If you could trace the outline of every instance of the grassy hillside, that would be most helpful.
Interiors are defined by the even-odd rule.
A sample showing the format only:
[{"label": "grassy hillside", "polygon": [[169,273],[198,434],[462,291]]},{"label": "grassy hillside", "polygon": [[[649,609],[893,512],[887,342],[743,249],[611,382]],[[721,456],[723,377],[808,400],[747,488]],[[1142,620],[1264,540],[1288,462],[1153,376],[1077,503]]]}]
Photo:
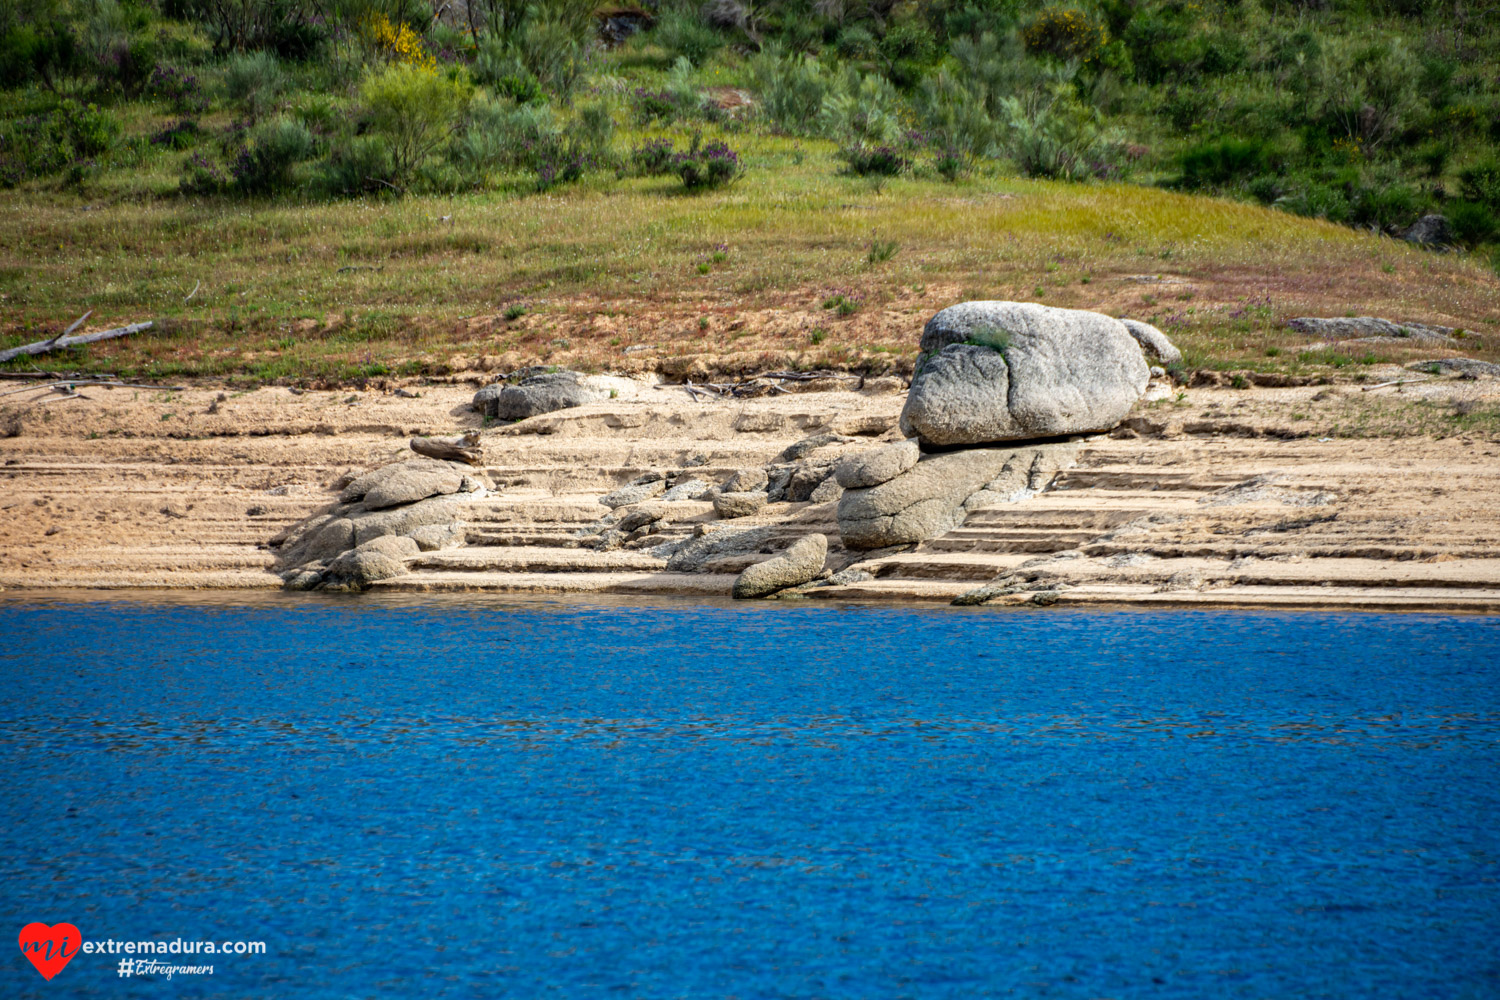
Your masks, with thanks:
[{"label": "grassy hillside", "polygon": [[[97,346],[53,364],[137,372],[340,378],[546,363],[618,368],[649,363],[687,372],[826,365],[872,369],[909,364],[921,319],[960,297],[1012,297],[1152,319],[1185,345],[1193,365],[1280,367],[1350,365],[1406,355],[1399,348],[1344,356],[1312,351],[1283,325],[1293,315],[1371,313],[1465,328],[1474,356],[1500,357],[1500,289],[1491,263],[1500,180],[1490,174],[1497,137],[1493,18],[1463,4],[1407,17],[1397,6],[1127,3],[1045,9],[1033,4],[739,7],[729,1],[626,18],[649,29],[605,47],[593,5],[447,7],[439,19],[422,3],[242,3],[22,0],[0,21],[0,331],[4,345],[51,334],[91,307],[97,323],[157,318],[158,333]],[[1383,236],[1434,209],[1447,214],[1458,253],[1433,254]]]}]

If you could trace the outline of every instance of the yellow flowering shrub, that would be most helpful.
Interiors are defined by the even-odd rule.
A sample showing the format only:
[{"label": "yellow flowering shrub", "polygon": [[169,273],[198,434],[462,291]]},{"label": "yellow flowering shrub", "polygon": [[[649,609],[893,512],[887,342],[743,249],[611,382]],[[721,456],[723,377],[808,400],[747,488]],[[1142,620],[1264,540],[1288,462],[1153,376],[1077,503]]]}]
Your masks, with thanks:
[{"label": "yellow flowering shrub", "polygon": [[420,35],[405,23],[394,23],[383,13],[374,13],[366,21],[364,26],[366,38],[381,54],[391,61],[433,71],[437,68],[436,58],[427,52]]},{"label": "yellow flowering shrub", "polygon": [[1076,58],[1087,62],[1097,57],[1100,51],[1109,41],[1108,32],[1105,26],[1085,12],[1075,8],[1051,8],[1040,12],[1022,32],[1022,39],[1028,50],[1040,53],[1044,52],[1066,59]]}]

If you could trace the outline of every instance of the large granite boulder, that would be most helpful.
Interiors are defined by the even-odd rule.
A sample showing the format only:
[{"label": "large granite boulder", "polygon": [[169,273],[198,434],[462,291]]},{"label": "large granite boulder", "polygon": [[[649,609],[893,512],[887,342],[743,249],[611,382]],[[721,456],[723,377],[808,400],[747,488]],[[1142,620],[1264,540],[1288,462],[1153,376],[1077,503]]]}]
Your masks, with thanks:
[{"label": "large granite boulder", "polygon": [[908,440],[848,456],[841,460],[834,469],[838,484],[845,489],[867,488],[886,482],[914,466],[922,456],[916,440]]},{"label": "large granite boulder", "polygon": [[729,519],[755,515],[765,508],[767,501],[767,494],[762,491],[736,491],[717,494],[713,500],[714,509],[720,518]]},{"label": "large granite boulder", "polygon": [[1098,313],[1011,302],[968,302],[940,311],[927,323],[921,340],[922,358],[901,416],[902,430],[937,446],[986,444],[1109,430],[1125,417],[1147,387],[1150,371],[1140,346],[1121,321]]},{"label": "large granite boulder", "polygon": [[732,587],[732,596],[737,599],[748,599],[761,597],[811,581],[822,570],[827,554],[827,538],[821,534],[811,534],[798,539],[784,552],[767,560],[751,565],[741,572]]},{"label": "large granite boulder", "polygon": [[535,375],[524,379],[517,385],[496,384],[482,388],[474,397],[473,407],[487,417],[512,421],[610,399],[611,389],[580,372],[559,371]]},{"label": "large granite boulder", "polygon": [[339,501],[345,503],[361,501],[366,510],[383,509],[432,497],[473,490],[490,485],[483,474],[458,463],[423,457],[387,465],[355,478],[340,492]]},{"label": "large granite boulder", "polygon": [[975,448],[926,456],[910,469],[882,484],[870,488],[845,490],[836,512],[843,543],[850,549],[866,550],[919,542],[939,536],[961,524],[969,511],[964,506],[973,497],[986,491],[997,502],[1019,499],[1045,487],[1059,470],[1072,463],[1077,447],[1073,441],[1018,447]]}]

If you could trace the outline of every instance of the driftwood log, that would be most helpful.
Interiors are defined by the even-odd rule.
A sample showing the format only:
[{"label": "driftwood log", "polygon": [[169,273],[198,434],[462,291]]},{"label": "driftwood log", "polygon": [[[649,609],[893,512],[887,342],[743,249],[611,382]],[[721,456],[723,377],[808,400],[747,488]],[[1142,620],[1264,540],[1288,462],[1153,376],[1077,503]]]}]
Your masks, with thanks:
[{"label": "driftwood log", "polygon": [[468,431],[462,435],[450,437],[415,437],[411,439],[410,448],[419,454],[438,459],[464,462],[471,465],[479,465],[483,459],[483,452],[480,443],[480,435],[478,431]]},{"label": "driftwood log", "polygon": [[123,336],[149,329],[154,325],[152,321],[145,322],[76,336],[62,336],[13,348],[0,352],[0,364],[21,356],[42,354],[55,349],[91,343]]}]

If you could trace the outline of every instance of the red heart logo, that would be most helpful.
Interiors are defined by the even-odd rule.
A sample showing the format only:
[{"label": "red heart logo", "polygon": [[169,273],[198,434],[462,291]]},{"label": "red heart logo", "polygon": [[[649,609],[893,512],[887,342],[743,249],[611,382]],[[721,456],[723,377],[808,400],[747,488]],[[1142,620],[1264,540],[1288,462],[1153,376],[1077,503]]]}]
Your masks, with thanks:
[{"label": "red heart logo", "polygon": [[25,926],[20,933],[19,942],[21,950],[46,980],[50,980],[66,966],[81,948],[82,941],[81,934],[75,926],[69,923],[60,923],[52,927],[37,921]]}]

